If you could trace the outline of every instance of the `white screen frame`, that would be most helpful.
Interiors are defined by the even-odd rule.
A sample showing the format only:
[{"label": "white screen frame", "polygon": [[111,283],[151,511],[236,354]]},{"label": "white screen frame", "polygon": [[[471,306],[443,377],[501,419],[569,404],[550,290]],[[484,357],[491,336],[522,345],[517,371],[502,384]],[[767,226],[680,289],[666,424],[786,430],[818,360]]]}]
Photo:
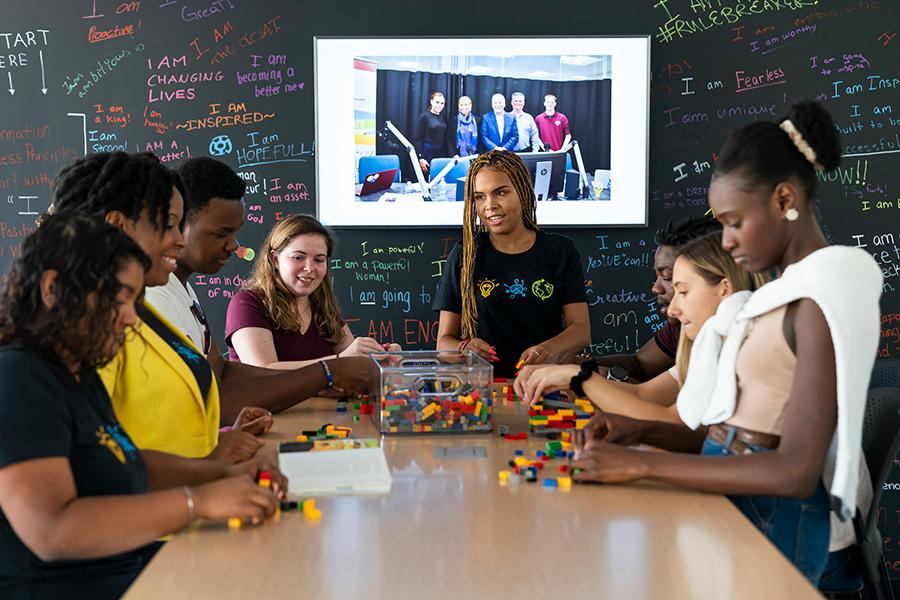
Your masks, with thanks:
[{"label": "white screen frame", "polygon": [[610,158],[613,200],[607,201],[538,202],[537,221],[543,226],[595,227],[600,226],[648,226],[650,35],[625,36],[460,38],[456,37],[314,37],[316,152],[316,205],[318,218],[330,226],[351,227],[395,226],[404,227],[442,227],[462,225],[462,202],[356,202],[351,158],[354,154],[354,132],[353,128],[354,94],[353,61],[355,57],[445,55],[450,47],[455,55],[610,55],[612,59]]}]

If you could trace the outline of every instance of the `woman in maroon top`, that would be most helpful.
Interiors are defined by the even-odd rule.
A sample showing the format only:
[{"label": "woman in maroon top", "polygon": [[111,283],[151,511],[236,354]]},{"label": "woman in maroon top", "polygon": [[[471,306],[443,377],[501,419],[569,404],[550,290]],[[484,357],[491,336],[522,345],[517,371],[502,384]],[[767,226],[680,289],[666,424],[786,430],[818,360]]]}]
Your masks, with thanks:
[{"label": "woman in maroon top", "polygon": [[320,360],[342,356],[357,356],[385,350],[376,340],[367,337],[355,338],[343,321],[328,278],[328,260],[332,253],[334,242],[330,231],[310,215],[292,215],[277,224],[265,240],[249,283],[230,302],[226,319],[226,340],[231,360],[267,368],[292,369]]}]

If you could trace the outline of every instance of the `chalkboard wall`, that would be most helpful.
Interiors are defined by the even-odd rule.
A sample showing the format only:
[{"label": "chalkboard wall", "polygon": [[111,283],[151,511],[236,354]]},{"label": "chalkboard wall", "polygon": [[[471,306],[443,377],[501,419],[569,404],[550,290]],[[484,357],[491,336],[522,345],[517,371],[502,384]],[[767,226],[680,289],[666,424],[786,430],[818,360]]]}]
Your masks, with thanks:
[{"label": "chalkboard wall", "polygon": [[[172,164],[189,156],[215,155],[237,168],[249,185],[240,243],[256,249],[277,219],[292,212],[315,212],[315,158],[312,38],[316,35],[446,36],[651,34],[650,229],[567,229],[582,255],[592,323],[592,352],[634,352],[660,325],[650,291],[654,231],[669,219],[706,212],[709,175],[727,134],[747,121],[778,118],[795,99],[816,98],[830,109],[843,136],[845,160],[839,170],[822,179],[819,215],[831,242],[864,246],[884,268],[880,358],[900,356],[900,101],[899,3],[892,0],[651,0],[628,2],[518,2],[488,7],[463,3],[383,2],[278,2],[271,0],[82,0],[71,2],[3,0],[0,30],[0,271],[5,272],[38,213],[48,208],[54,174],[71,159],[102,150],[152,151]],[[438,323],[430,307],[446,256],[461,233],[452,229],[344,229],[330,267],[340,303],[353,331],[418,349],[433,346]],[[196,277],[194,283],[221,343],[226,304],[248,275],[250,263],[235,257],[217,277]],[[889,565],[900,577],[900,499],[889,489],[881,519],[887,532]],[[262,71],[278,73],[270,81],[259,82]],[[537,115],[538,101],[525,107]]]}]

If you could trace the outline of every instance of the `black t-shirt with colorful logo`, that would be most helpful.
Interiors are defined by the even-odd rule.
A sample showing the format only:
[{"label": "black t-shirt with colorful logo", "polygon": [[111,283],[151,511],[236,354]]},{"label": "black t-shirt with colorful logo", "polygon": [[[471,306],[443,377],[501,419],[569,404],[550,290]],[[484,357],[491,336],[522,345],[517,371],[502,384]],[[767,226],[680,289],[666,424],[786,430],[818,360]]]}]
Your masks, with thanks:
[{"label": "black t-shirt with colorful logo", "polygon": [[[494,249],[487,233],[481,233],[478,238],[473,281],[478,312],[478,336],[494,346],[500,360],[494,364],[495,375],[499,377],[514,376],[516,363],[524,350],[558,335],[564,328],[563,305],[587,301],[580,257],[572,241],[564,236],[539,231],[532,247],[527,251],[517,254],[505,254]],[[462,247],[458,242],[449,255],[437,293],[433,308],[461,314],[461,297],[460,274]]]},{"label": "black t-shirt with colorful logo", "polygon": [[[0,469],[29,460],[57,457],[69,459],[78,497],[142,493],[147,490],[148,478],[145,464],[139,452],[116,419],[109,397],[96,372],[79,383],[61,366],[45,358],[37,352],[19,345],[0,346]],[[0,598],[119,598],[143,567],[143,558],[138,550],[102,559],[44,562],[29,550],[18,537],[4,514],[0,512]]]}]

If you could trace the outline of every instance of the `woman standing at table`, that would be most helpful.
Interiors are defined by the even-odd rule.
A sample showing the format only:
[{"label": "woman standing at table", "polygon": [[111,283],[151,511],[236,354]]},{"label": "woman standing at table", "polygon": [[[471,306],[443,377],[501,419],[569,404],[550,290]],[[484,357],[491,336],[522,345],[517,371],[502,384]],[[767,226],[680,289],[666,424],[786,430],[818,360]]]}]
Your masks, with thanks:
[{"label": "woman standing at table", "polygon": [[418,154],[420,166],[424,172],[429,171],[432,158],[444,156],[447,151],[446,137],[448,128],[446,121],[441,115],[445,105],[445,98],[441,92],[435,91],[430,95],[428,108],[417,118],[414,134],[414,144]]},{"label": "woman standing at table", "polygon": [[[868,383],[878,344],[882,278],[878,266],[863,249],[828,245],[817,220],[814,206],[817,171],[830,171],[840,163],[840,142],[829,114],[814,102],[798,103],[780,123],[759,121],[737,130],[722,149],[710,186],[709,201],[713,213],[723,225],[722,245],[744,269],[759,274],[775,269],[781,276],[747,298],[738,296],[725,300],[700,332],[692,350],[691,367],[676,404],[685,427],[603,414],[592,421],[575,465],[583,469],[576,479],[615,482],[649,478],[726,495],[814,585],[840,571],[848,552],[837,553],[854,542],[852,519],[858,508],[866,512],[870,490],[861,453],[861,430]],[[611,444],[644,442],[680,452],[647,454]],[[829,518],[831,505],[837,506],[835,518]]]},{"label": "woman standing at table", "polygon": [[252,478],[266,464],[257,460],[230,466],[220,461],[187,459],[151,450],[138,450],[117,418],[96,368],[108,362],[117,352],[137,320],[137,304],[143,291],[144,273],[152,264],[138,245],[121,231],[96,219],[78,215],[52,215],[23,242],[21,255],[14,261],[0,296],[0,375],[4,388],[0,411],[0,597],[6,599],[119,598],[144,566],[148,544],[189,524],[196,518],[219,519],[238,517],[257,522],[272,514],[287,485],[283,477],[274,470],[273,489],[260,488]]},{"label": "woman standing at table", "polygon": [[437,349],[470,349],[493,363],[497,377],[510,377],[524,364],[551,362],[554,356],[570,356],[590,344],[590,327],[580,255],[569,238],[541,231],[536,222],[535,196],[528,170],[521,158],[511,151],[494,149],[472,160],[466,179],[462,242],[457,244],[449,255],[433,307],[440,312]]}]

